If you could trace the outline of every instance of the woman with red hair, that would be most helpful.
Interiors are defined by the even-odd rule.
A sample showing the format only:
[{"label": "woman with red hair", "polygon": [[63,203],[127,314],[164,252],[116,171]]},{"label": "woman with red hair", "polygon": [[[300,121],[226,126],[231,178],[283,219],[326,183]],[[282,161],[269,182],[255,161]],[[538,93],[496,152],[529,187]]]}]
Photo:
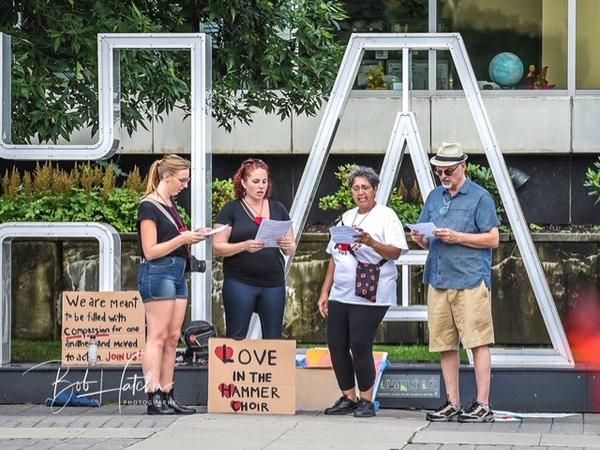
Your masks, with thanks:
[{"label": "woman with red hair", "polygon": [[263,339],[278,339],[282,337],[282,326],[285,303],[285,290],[284,255],[291,255],[295,250],[295,239],[292,231],[277,241],[278,247],[265,247],[264,243],[255,239],[259,226],[263,219],[280,220],[290,220],[289,213],[281,203],[270,199],[272,188],[268,165],[260,159],[247,159],[239,167],[233,178],[236,199],[226,204],[217,216],[214,227],[229,225],[224,231],[215,235],[213,239],[214,255],[223,257],[224,278],[222,291],[226,323],[226,336],[235,339],[244,339],[247,334],[252,313],[257,312],[260,319]]}]

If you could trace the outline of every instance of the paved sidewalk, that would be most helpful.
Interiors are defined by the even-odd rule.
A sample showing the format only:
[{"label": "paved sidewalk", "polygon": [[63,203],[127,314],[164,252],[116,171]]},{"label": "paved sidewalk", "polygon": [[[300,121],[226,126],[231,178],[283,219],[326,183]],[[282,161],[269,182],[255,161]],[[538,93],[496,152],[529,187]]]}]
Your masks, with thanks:
[{"label": "paved sidewalk", "polygon": [[68,408],[52,413],[49,407],[37,405],[0,405],[0,446],[1,450],[16,449],[119,449],[123,448],[146,449],[342,449],[465,450],[519,450],[600,449],[600,414],[578,414],[558,419],[536,419],[528,418],[518,422],[497,422],[489,424],[430,423],[424,420],[424,413],[419,411],[384,410],[374,419],[358,419],[351,416],[333,417],[319,413],[301,412],[294,416],[267,416],[198,414],[191,416],[176,416],[166,417],[146,416],[141,406],[109,406],[97,408]]}]

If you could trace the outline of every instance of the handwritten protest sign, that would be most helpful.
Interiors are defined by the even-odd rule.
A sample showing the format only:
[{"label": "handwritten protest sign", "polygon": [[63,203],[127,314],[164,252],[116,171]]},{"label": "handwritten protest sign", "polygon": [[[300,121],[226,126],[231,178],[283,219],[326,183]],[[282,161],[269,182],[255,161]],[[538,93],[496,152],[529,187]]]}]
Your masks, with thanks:
[{"label": "handwritten protest sign", "polygon": [[287,340],[238,340],[214,338],[209,340],[208,403],[208,412],[213,413],[290,414],[295,414],[295,360],[296,342]]},{"label": "handwritten protest sign", "polygon": [[129,360],[129,364],[141,364],[141,352],[145,343],[145,330],[144,307],[138,291],[106,292],[83,292],[63,292],[62,301],[62,364],[67,365],[88,365],[88,352],[91,336],[95,336],[97,344],[97,365],[125,365]]}]

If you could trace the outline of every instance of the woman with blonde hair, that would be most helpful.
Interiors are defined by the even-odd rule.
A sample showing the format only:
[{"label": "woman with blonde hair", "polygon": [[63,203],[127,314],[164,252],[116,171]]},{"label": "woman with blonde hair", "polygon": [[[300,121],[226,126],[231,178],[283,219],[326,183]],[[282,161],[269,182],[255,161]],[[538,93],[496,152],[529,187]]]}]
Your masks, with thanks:
[{"label": "woman with blonde hair", "polygon": [[207,229],[189,231],[183,222],[173,198],[189,185],[190,177],[190,162],[176,155],[167,155],[162,159],[154,162],[150,169],[146,191],[139,207],[137,228],[142,260],[138,274],[138,287],[144,304],[147,328],[147,338],[142,361],[146,389],[148,396],[147,413],[164,415],[169,414],[194,414],[196,410],[182,405],[174,398],[173,382],[176,348],[187,308],[188,288],[185,274],[186,264],[189,252],[188,246],[204,240]]}]

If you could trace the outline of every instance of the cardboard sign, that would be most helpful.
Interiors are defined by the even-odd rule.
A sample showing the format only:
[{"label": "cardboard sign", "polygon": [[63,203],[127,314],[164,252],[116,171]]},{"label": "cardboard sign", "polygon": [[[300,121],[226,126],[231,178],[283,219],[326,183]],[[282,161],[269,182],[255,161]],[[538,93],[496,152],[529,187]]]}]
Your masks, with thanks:
[{"label": "cardboard sign", "polygon": [[97,365],[110,365],[141,364],[141,352],[145,344],[145,319],[143,303],[138,291],[106,292],[79,292],[63,292],[62,299],[62,364],[74,366],[79,365],[88,365],[88,352],[90,340],[90,336],[95,335],[97,344]]},{"label": "cardboard sign", "polygon": [[[339,398],[341,394],[332,366],[331,358],[328,348],[313,348],[307,349],[303,357],[298,360],[296,396],[297,400],[297,410],[312,411],[322,410],[330,406]],[[376,372],[376,377],[373,392],[373,397],[376,398],[378,394],[378,389],[383,371],[387,365],[387,352],[380,352],[374,351],[373,356]],[[358,388],[356,394],[359,396]]]},{"label": "cardboard sign", "polygon": [[321,411],[333,405],[335,401],[339,399],[341,394],[334,372],[332,368],[296,368],[296,407],[298,411]]},{"label": "cardboard sign", "polygon": [[244,340],[238,341],[231,339],[212,338],[209,342],[208,413],[267,414],[295,414],[295,362],[296,342],[288,340]]}]

